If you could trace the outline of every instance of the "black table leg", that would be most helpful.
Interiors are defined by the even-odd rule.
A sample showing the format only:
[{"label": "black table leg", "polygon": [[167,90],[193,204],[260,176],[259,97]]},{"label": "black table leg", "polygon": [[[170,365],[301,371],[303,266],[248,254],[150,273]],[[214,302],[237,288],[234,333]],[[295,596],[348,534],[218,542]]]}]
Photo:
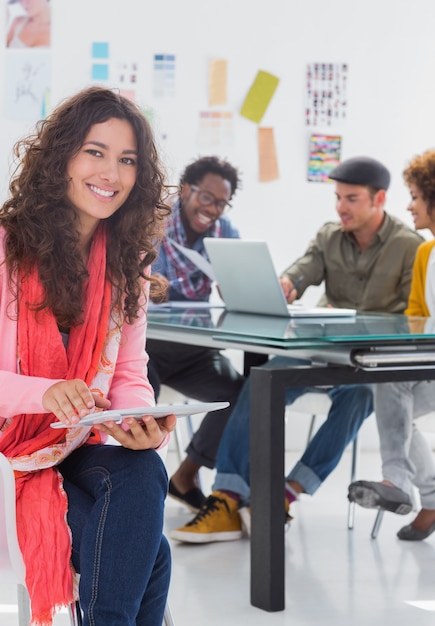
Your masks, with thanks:
[{"label": "black table leg", "polygon": [[256,607],[269,611],[279,611],[285,608],[284,586],[285,582],[284,523],[284,386],[269,369],[253,368],[251,372],[251,424],[250,433],[251,459],[255,459],[250,468],[251,477],[251,603]]},{"label": "black table leg", "polygon": [[251,494],[251,605],[267,611],[280,611],[285,609],[285,556],[284,533],[284,468],[285,434],[284,412],[285,391],[286,387],[350,384],[365,384],[398,381],[435,380],[435,369],[403,369],[383,371],[377,370],[364,371],[350,366],[290,366],[286,368],[267,369],[254,366],[251,371],[250,442],[251,457],[250,466]]},{"label": "black table leg", "polygon": [[252,367],[258,367],[262,365],[268,361],[268,355],[250,352],[245,351],[244,356],[244,376],[248,376]]}]

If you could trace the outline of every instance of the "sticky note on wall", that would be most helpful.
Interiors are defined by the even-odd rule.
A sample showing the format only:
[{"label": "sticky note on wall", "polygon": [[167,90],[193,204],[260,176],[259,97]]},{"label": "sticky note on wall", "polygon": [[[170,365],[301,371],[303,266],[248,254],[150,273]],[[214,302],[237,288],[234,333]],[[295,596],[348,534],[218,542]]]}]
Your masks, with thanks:
[{"label": "sticky note on wall", "polygon": [[92,56],[93,58],[108,59],[109,55],[109,43],[107,42],[93,42],[92,45]]},{"label": "sticky note on wall", "polygon": [[222,105],[227,104],[227,61],[223,59],[212,59],[209,64],[209,88],[208,92],[209,102],[209,106]]},{"label": "sticky note on wall", "polygon": [[108,80],[109,78],[109,66],[106,64],[92,64],[92,79],[95,80]]},{"label": "sticky note on wall", "polygon": [[279,79],[270,73],[262,71],[258,71],[257,75],[246,97],[240,112],[241,115],[257,123],[260,123],[279,83]]},{"label": "sticky note on wall", "polygon": [[270,182],[279,178],[279,172],[273,128],[258,128],[258,143],[259,165],[259,182]]}]

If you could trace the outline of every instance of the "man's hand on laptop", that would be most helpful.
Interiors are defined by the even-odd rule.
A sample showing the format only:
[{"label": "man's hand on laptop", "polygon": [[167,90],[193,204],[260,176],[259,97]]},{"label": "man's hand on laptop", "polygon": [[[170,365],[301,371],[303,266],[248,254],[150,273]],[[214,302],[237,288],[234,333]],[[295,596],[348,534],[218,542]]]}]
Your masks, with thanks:
[{"label": "man's hand on laptop", "polygon": [[292,303],[298,296],[298,292],[293,283],[290,279],[285,276],[280,278],[280,283],[284,293],[285,298],[288,303]]}]

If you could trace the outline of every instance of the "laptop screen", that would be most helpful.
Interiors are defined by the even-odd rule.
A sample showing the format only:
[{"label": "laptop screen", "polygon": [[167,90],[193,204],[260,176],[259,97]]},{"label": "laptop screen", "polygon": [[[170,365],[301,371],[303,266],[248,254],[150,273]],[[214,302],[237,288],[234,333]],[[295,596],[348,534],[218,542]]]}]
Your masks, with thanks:
[{"label": "laptop screen", "polygon": [[204,244],[216,277],[216,281],[228,311],[281,316],[288,317],[289,313],[284,295],[266,242],[254,240],[214,238],[204,238]]}]

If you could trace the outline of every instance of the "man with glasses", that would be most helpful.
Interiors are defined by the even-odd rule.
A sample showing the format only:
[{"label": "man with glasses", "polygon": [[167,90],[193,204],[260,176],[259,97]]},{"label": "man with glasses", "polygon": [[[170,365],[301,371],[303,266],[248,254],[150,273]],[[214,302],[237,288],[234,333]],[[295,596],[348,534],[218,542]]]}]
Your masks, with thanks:
[{"label": "man with glasses", "polygon": [[[205,237],[239,238],[239,233],[224,214],[231,208],[230,201],[240,184],[238,171],[230,164],[214,156],[200,158],[186,167],[180,178],[179,191],[166,227],[166,233],[157,259],[153,266],[153,272],[164,276],[168,283],[168,299],[180,301],[208,301],[213,281],[179,250],[179,246],[192,249],[207,259],[203,241]],[[202,401],[230,401],[230,407],[217,413],[206,415],[187,448],[187,456],[169,481],[169,494],[197,513],[206,498],[198,486],[198,471],[201,466],[214,467],[218,445],[230,413],[231,407],[236,401],[244,380],[220,350],[157,340],[147,339],[147,351],[150,357],[148,377],[158,398],[161,383],[189,397]]]}]

